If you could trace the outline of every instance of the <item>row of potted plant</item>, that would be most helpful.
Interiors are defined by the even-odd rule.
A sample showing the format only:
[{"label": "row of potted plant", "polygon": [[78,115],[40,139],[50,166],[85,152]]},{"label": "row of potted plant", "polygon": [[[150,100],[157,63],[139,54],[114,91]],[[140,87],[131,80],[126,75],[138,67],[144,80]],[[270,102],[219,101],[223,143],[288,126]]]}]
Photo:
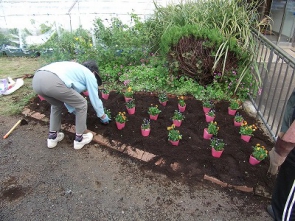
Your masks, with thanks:
[{"label": "row of potted plant", "polygon": [[[219,128],[216,121],[210,121],[207,128],[204,129],[204,133],[203,137],[206,139],[210,139],[211,141],[212,156],[216,157],[220,157],[224,149],[225,144],[222,139],[217,138]],[[185,117],[180,110],[175,110],[172,118],[173,124],[167,128],[168,132],[168,141],[173,145],[177,146],[182,138],[181,132],[175,128],[180,126]],[[149,136],[151,127],[150,120],[157,120],[157,117],[161,112],[157,105],[151,104],[147,112],[150,114],[150,119],[143,119],[141,127],[141,132],[142,136]],[[254,125],[248,125],[246,121],[244,121],[242,116],[237,112],[234,118],[234,122],[238,122],[241,124],[235,126],[240,126],[240,134],[245,135],[252,136],[257,127]],[[257,164],[267,156],[267,150],[263,147],[258,144],[253,148],[253,152],[249,159],[249,163],[253,164]],[[116,122],[119,122],[118,129],[122,129],[124,128],[123,124],[127,121],[126,112],[119,112],[115,119],[116,119]],[[127,110],[130,109],[135,108],[135,100],[131,98],[130,100],[127,100],[126,105]],[[168,101],[167,95],[163,94],[158,97],[160,102],[164,101]],[[215,111],[211,105],[211,109],[207,113],[207,115],[215,116]],[[185,103],[183,97],[178,97],[181,104]],[[128,111],[129,114],[134,114],[132,113]],[[164,107],[167,104],[163,104]],[[256,161],[252,159],[256,159]]]}]

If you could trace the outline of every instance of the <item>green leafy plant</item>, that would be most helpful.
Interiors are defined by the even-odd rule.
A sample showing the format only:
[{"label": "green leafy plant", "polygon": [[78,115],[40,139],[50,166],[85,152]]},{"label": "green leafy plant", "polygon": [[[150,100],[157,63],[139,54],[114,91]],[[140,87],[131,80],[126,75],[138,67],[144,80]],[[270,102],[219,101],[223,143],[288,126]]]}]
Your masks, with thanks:
[{"label": "green leafy plant", "polygon": [[109,94],[110,90],[109,92],[109,89],[105,88],[103,88],[102,87],[101,92],[105,94]]},{"label": "green leafy plant", "polygon": [[172,118],[174,120],[184,120],[185,118],[185,117],[180,111],[176,110],[175,109],[174,114]]},{"label": "green leafy plant", "polygon": [[184,107],[186,104],[184,98],[184,96],[178,96],[178,104],[182,107]]},{"label": "green leafy plant", "polygon": [[252,147],[253,149],[252,156],[258,160],[261,161],[265,159],[268,155],[268,152],[264,146],[259,144],[258,142],[254,147]]},{"label": "green leafy plant", "polygon": [[238,113],[240,112],[237,112],[234,118],[235,121],[238,122],[242,122],[243,120],[243,116]]},{"label": "green leafy plant", "polygon": [[136,100],[132,99],[127,102],[125,104],[128,109],[135,107],[135,101]]},{"label": "green leafy plant", "polygon": [[202,105],[203,103],[203,107],[209,108],[213,108],[214,107],[214,103],[210,100],[203,100]]},{"label": "green leafy plant", "polygon": [[128,120],[126,116],[126,112],[120,112],[116,115],[115,120],[115,121],[120,123],[124,123]]},{"label": "green leafy plant", "polygon": [[224,150],[225,142],[224,143],[223,139],[220,139],[216,137],[212,137],[210,140],[210,146],[216,150],[217,151],[219,151]]},{"label": "green leafy plant", "polygon": [[254,136],[253,135],[253,133],[257,128],[255,124],[249,125],[248,125],[247,121],[243,121],[243,122],[240,128],[240,132],[238,132],[242,135]]},{"label": "green leafy plant", "polygon": [[149,106],[148,113],[153,116],[160,114],[158,113],[161,113],[161,111],[158,107],[158,105],[154,105],[152,103],[150,108]]},{"label": "green leafy plant", "polygon": [[209,134],[212,134],[216,136],[218,134],[219,128],[217,125],[217,122],[215,121],[211,121],[208,125],[208,129],[207,129]]},{"label": "green leafy plant", "polygon": [[229,107],[231,108],[229,109],[236,110],[240,107],[240,103],[239,100],[231,100],[230,105]]},{"label": "green leafy plant", "polygon": [[177,130],[175,129],[175,125],[173,124],[169,127],[167,127],[168,132],[169,130],[168,135],[168,140],[173,141],[177,141],[181,139],[182,139],[182,135],[180,134],[179,130]]},{"label": "green leafy plant", "polygon": [[133,98],[133,91],[131,87],[128,87],[126,91],[124,92],[124,96],[127,98]]},{"label": "green leafy plant", "polygon": [[160,102],[164,102],[168,101],[168,98],[166,93],[160,93],[158,96]]},{"label": "green leafy plant", "polygon": [[213,108],[211,108],[209,112],[206,114],[211,117],[215,117],[215,109]]},{"label": "green leafy plant", "polygon": [[107,114],[110,119],[111,119],[111,113],[110,109],[108,109],[104,108],[104,113]]},{"label": "green leafy plant", "polygon": [[146,129],[150,129],[150,119],[148,119],[144,118],[141,126],[141,129],[145,130]]}]

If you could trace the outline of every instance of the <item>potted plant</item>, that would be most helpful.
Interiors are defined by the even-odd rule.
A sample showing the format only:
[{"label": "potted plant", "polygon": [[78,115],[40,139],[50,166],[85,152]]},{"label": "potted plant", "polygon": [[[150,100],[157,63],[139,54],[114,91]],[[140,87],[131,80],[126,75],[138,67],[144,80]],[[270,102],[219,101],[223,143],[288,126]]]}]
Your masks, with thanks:
[{"label": "potted plant", "polygon": [[180,134],[179,130],[177,130],[175,129],[175,125],[173,124],[169,127],[167,127],[168,132],[169,130],[168,136],[168,140],[172,145],[176,146],[180,145],[179,144],[180,139],[182,139],[182,135]]},{"label": "potted plant", "polygon": [[165,94],[167,93],[160,93],[158,97],[160,104],[163,104],[161,105],[166,106],[168,99],[167,95]]},{"label": "potted plant", "polygon": [[186,104],[184,98],[184,96],[178,96],[178,108],[180,112],[184,112],[186,108]]},{"label": "potted plant", "polygon": [[120,130],[124,128],[127,120],[126,113],[124,112],[120,112],[116,115],[115,119],[117,128]]},{"label": "potted plant", "polygon": [[249,158],[249,163],[252,165],[254,165],[258,164],[268,156],[268,152],[264,146],[259,144],[258,142],[253,148],[252,146],[253,150],[253,151]]},{"label": "potted plant", "polygon": [[205,114],[206,120],[206,122],[209,122],[214,121],[215,117],[215,109],[213,108],[211,108],[210,111]]},{"label": "potted plant", "polygon": [[141,132],[142,136],[149,136],[150,132],[150,119],[148,119],[144,118],[141,126]]},{"label": "potted plant", "polygon": [[173,124],[177,127],[181,126],[181,124],[185,117],[179,110],[175,110],[174,113],[173,117],[172,118]]},{"label": "potted plant", "polygon": [[152,103],[150,108],[149,106],[148,112],[150,116],[150,119],[155,120],[157,120],[159,113],[161,113],[161,111],[158,107],[158,105],[153,105]]},{"label": "potted plant", "polygon": [[213,157],[219,158],[222,154],[224,149],[225,143],[223,140],[224,139],[220,139],[216,137],[212,137],[210,141],[211,151]]},{"label": "potted plant", "polygon": [[130,101],[133,97],[133,93],[134,95],[132,88],[130,87],[128,87],[126,91],[124,93],[125,102],[128,102],[129,99]]},{"label": "potted plant", "polygon": [[135,113],[135,101],[136,100],[132,99],[130,100],[125,103],[128,114],[132,114],[131,115]]},{"label": "potted plant", "polygon": [[101,95],[103,99],[107,100],[109,97],[109,90],[105,88],[102,88],[101,91]]},{"label": "potted plant", "polygon": [[243,121],[244,120],[242,115],[239,114],[239,112],[237,112],[234,118],[234,126],[241,126],[241,125]]},{"label": "potted plant", "polygon": [[235,115],[237,110],[240,106],[240,104],[239,100],[232,100],[231,99],[230,104],[228,108],[228,114],[231,115]]},{"label": "potted plant", "polygon": [[217,122],[215,121],[211,121],[208,125],[208,127],[206,128],[204,128],[204,132],[203,137],[205,139],[211,139],[213,135],[216,136],[217,136],[217,135],[219,128],[217,125]]},{"label": "potted plant", "polygon": [[111,118],[111,113],[110,109],[108,109],[104,108],[104,113],[108,115],[108,116],[111,121],[112,116]]},{"label": "potted plant", "polygon": [[205,100],[202,102],[203,108],[203,110],[205,114],[209,112],[214,106],[214,103],[210,100]]},{"label": "potted plant", "polygon": [[255,124],[251,125],[248,125],[247,121],[243,121],[240,128],[241,139],[247,142],[251,141],[250,140],[251,136],[253,136],[253,133],[257,128]]}]

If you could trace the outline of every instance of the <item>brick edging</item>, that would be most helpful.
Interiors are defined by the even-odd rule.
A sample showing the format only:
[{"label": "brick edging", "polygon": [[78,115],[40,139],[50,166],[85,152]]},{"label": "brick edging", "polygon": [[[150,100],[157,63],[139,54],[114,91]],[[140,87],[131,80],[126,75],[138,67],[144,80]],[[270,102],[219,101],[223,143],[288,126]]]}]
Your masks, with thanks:
[{"label": "brick edging", "polygon": [[[131,157],[135,158],[141,161],[148,162],[154,159],[157,155],[135,148],[131,147],[114,140],[110,142],[101,135],[89,130],[89,132],[94,133],[93,141],[99,144],[118,151],[122,153],[126,154]],[[254,193],[254,187],[232,185],[224,182],[214,177],[205,174],[203,179],[210,181],[222,187],[231,188],[244,192],[250,193]],[[45,115],[38,112],[32,111],[28,108],[24,108],[22,112],[24,116],[33,118],[44,122],[48,122],[49,120]],[[75,126],[73,125],[70,127],[62,124],[62,129],[66,130],[66,131],[71,133],[75,133]],[[155,163],[156,166],[161,166],[166,164],[165,158],[160,157]],[[170,165],[171,169],[175,171],[179,170],[182,165],[176,162]]]}]

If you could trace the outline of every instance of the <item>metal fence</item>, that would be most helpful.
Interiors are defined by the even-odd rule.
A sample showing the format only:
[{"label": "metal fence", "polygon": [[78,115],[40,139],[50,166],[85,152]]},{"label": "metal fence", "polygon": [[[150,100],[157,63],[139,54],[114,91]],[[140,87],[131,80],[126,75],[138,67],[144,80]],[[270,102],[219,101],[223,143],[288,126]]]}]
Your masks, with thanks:
[{"label": "metal fence", "polygon": [[283,116],[287,101],[294,88],[293,84],[294,80],[295,62],[294,58],[273,43],[264,36],[253,30],[253,35],[257,43],[255,48],[256,54],[256,59],[260,73],[262,84],[258,94],[250,93],[250,99],[256,110],[258,116],[264,124],[273,140],[275,141],[277,136],[280,131]]}]

